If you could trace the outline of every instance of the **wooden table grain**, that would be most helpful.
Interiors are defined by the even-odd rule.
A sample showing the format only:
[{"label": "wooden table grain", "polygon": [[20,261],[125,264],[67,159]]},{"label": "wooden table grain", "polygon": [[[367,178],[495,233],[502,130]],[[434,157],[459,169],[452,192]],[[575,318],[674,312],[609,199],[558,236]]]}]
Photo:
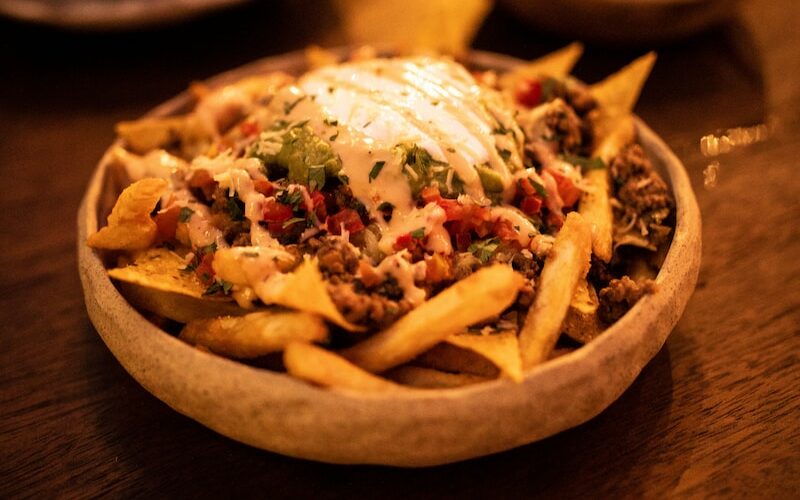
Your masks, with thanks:
[{"label": "wooden table grain", "polygon": [[[76,267],[75,214],[90,172],[113,137],[114,122],[135,117],[181,90],[186,84],[261,57],[300,47],[317,40],[336,42],[335,22],[324,13],[309,16],[287,1],[250,5],[196,21],[134,33],[70,33],[0,19],[0,168],[2,172],[0,278],[0,497],[166,496],[171,497],[219,496],[340,498],[543,497],[732,497],[797,498],[800,494],[800,204],[798,120],[798,5],[791,0],[748,5],[737,22],[659,49],[659,60],[637,111],[669,143],[686,164],[703,213],[704,259],[696,292],[664,348],[616,403],[590,422],[543,441],[489,457],[422,470],[327,465],[283,457],[231,441],[178,414],[146,392],[120,367],[93,329],[85,311]],[[474,46],[532,59],[567,42],[533,33],[507,13],[494,10],[478,35]],[[728,127],[758,124],[767,120],[780,123],[771,139],[721,157],[717,187],[705,189],[702,172],[708,162],[699,152],[699,137]],[[590,45],[576,74],[590,82],[617,68],[648,47],[607,48]]]}]

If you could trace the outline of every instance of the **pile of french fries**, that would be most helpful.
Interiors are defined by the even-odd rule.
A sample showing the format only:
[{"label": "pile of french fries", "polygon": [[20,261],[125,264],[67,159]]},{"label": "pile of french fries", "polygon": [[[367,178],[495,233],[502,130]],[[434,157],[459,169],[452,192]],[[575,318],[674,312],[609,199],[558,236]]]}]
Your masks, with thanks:
[{"label": "pile of french fries", "polygon": [[[515,301],[526,280],[509,266],[497,264],[482,268],[422,303],[383,331],[368,335],[348,348],[335,351],[324,347],[329,338],[329,323],[356,333],[360,328],[346,321],[332,302],[315,260],[308,259],[292,272],[253,291],[266,306],[252,312],[243,309],[227,298],[208,297],[193,276],[178,272],[184,260],[167,248],[151,248],[156,228],[149,215],[167,185],[162,179],[144,179],[133,184],[121,193],[105,227],[89,237],[88,244],[94,248],[125,251],[128,259],[108,272],[133,306],[183,324],[179,338],[214,353],[237,359],[253,359],[280,352],[287,374],[323,387],[369,392],[458,387],[499,378],[521,381],[528,372],[552,358],[557,341],[563,332],[586,343],[600,333],[597,296],[586,280],[592,256],[606,263],[612,258],[612,232],[611,185],[606,168],[586,172],[587,189],[582,193],[577,210],[569,213],[550,250],[535,288],[535,296],[521,329],[482,335],[468,332],[469,327],[500,316]],[[602,111],[596,124],[599,136],[594,154],[608,164],[621,148],[635,140],[631,111],[656,57],[650,53],[590,88]],[[567,76],[582,51],[579,43],[501,75],[507,81],[538,75]],[[131,124],[123,124],[118,130],[129,145],[146,142]],[[176,118],[167,118],[161,125],[172,126]]]}]

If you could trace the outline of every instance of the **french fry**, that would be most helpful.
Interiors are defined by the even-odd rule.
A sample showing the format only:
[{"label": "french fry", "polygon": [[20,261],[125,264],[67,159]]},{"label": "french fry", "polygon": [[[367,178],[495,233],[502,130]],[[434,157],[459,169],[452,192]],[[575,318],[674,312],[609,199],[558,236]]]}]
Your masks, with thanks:
[{"label": "french fry", "polygon": [[[592,245],[593,253],[604,262],[610,262],[613,251],[613,214],[610,203],[610,184],[608,168],[587,170],[583,178],[588,188],[582,192],[578,210],[584,218],[592,227]],[[632,118],[628,115],[619,118],[613,129],[603,138],[596,148],[592,156],[601,158],[607,166],[623,146],[633,141],[634,137],[634,130]]]},{"label": "french fry", "polygon": [[154,248],[134,253],[130,265],[111,269],[107,272],[111,278],[118,282],[122,294],[137,307],[182,323],[196,319],[227,315],[243,314],[247,311],[240,308],[228,297],[204,296],[206,288],[193,273],[181,272],[186,264],[181,256],[165,248]]},{"label": "french fry", "polygon": [[578,284],[572,299],[565,319],[562,328],[563,332],[572,339],[583,344],[590,342],[600,334],[603,330],[604,326],[597,315],[599,305],[599,301],[595,289],[588,283],[586,279],[581,279]]},{"label": "french fry", "polygon": [[561,331],[562,324],[579,280],[585,277],[590,264],[591,250],[591,228],[578,212],[572,212],[567,215],[566,221],[557,236],[544,265],[537,288],[537,293],[534,303],[530,309],[519,337],[521,356],[524,369],[529,369],[547,360],[550,353],[553,349]]},{"label": "french fry", "polygon": [[343,351],[342,355],[368,371],[381,372],[406,362],[453,334],[466,330],[471,325],[497,315],[511,305],[524,281],[523,277],[504,265],[494,265],[482,269],[453,285],[411,311],[387,329]]},{"label": "french fry", "polygon": [[306,312],[317,314],[350,331],[362,331],[362,328],[347,321],[338,310],[330,297],[324,280],[319,270],[316,260],[307,259],[291,273],[285,274],[276,274],[264,281],[252,285],[257,296],[266,304],[274,304]]},{"label": "french fry", "polygon": [[156,237],[157,227],[149,215],[167,188],[167,180],[155,178],[147,178],[138,181],[125,188],[116,202],[108,219],[107,225],[88,237],[87,244],[92,248],[115,250],[138,250],[146,248],[152,245]]},{"label": "french fry", "polygon": [[187,322],[180,334],[180,338],[188,343],[204,347],[215,353],[235,358],[252,358],[283,350],[292,342],[306,342],[323,341],[327,339],[327,329],[323,321],[317,316],[307,313],[288,311],[262,311],[239,316],[226,316]]},{"label": "french fry", "polygon": [[453,373],[462,373],[480,376],[491,379],[499,377],[500,372],[499,368],[485,357],[474,351],[456,346],[445,341],[438,344],[418,356],[411,362],[413,365]]},{"label": "french fry", "polygon": [[514,90],[521,80],[543,76],[549,76],[557,78],[562,78],[569,75],[573,67],[583,53],[583,45],[578,42],[573,42],[567,46],[539,58],[518,66],[502,75],[498,81],[500,88],[510,90]]},{"label": "french fry", "polygon": [[447,338],[445,342],[477,353],[489,360],[500,369],[501,373],[506,377],[518,382],[523,378],[517,335],[515,331],[505,331],[487,335],[478,335],[466,333],[453,335]]},{"label": "french fry", "polygon": [[364,392],[384,392],[402,390],[400,386],[363,370],[335,353],[307,343],[293,342],[288,345],[284,351],[283,360],[288,373],[294,377],[325,387],[348,389]]},{"label": "french fry", "polygon": [[403,385],[418,388],[432,389],[439,388],[451,388],[469,385],[490,380],[487,378],[471,374],[461,373],[450,373],[430,368],[406,365],[391,370],[385,374],[387,378]]}]

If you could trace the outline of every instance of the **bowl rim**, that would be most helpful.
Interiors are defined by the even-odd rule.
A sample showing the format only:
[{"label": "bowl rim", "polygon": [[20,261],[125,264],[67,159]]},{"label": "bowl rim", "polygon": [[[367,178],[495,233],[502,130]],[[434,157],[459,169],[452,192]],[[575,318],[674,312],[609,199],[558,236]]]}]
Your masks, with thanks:
[{"label": "bowl rim", "polygon": [[[676,199],[676,225],[671,245],[656,279],[660,292],[643,297],[634,307],[593,342],[528,371],[520,384],[503,378],[465,387],[376,394],[319,388],[284,374],[256,368],[194,348],[150,323],[124,299],[112,283],[97,252],[84,245],[88,235],[97,230],[98,201],[104,186],[109,152],[105,154],[92,176],[78,214],[78,260],[87,309],[98,333],[120,363],[142,386],[174,409],[233,439],[291,456],[341,463],[378,463],[407,466],[434,465],[502,451],[543,438],[584,422],[601,412],[623,392],[662,347],[688,301],[696,283],[701,253],[701,226],[699,209],[687,174],[679,159],[648,126],[638,118],[634,119],[639,140],[654,163],[662,166]],[[539,400],[564,408],[552,394],[574,388],[583,391],[578,394],[579,415],[563,419],[540,418],[512,435],[493,438],[487,428],[478,430],[486,442],[455,445],[453,450],[430,450],[416,454],[402,450],[420,440],[399,437],[398,432],[420,426],[428,438],[438,435],[451,445],[454,438],[446,424],[454,419],[477,424],[476,417],[489,418],[511,411],[520,420],[522,411],[536,411]],[[300,69],[304,64],[303,50],[259,60],[208,79],[207,84],[216,86],[263,71]],[[491,52],[472,51],[467,62],[476,66],[507,69],[523,61]],[[297,409],[313,442],[305,443],[292,421],[277,419],[269,412],[276,405]],[[185,91],[150,111],[146,116],[160,116],[177,112],[189,103],[189,94]],[[373,449],[361,450],[349,445],[344,438],[360,428],[367,445],[388,448],[377,458]],[[401,411],[403,424],[384,432],[379,427]],[[226,402],[233,422],[220,422],[218,398]],[[255,425],[268,435],[246,428],[243,412],[263,422]],[[208,372],[225,375],[211,382],[197,377]],[[319,450],[319,443],[336,443],[341,449]],[[230,408],[237,396],[247,401],[242,407]],[[596,372],[607,365],[619,370],[614,373]],[[328,427],[324,433],[313,429],[316,417],[316,427]],[[326,425],[319,425],[319,416],[324,415]],[[275,429],[282,422],[285,428]]]}]

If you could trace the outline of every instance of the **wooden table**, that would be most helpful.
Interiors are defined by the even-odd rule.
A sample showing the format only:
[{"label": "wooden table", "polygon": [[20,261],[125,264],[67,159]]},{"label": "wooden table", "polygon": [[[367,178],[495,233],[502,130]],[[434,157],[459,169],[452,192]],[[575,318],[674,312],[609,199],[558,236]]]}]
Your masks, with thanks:
[{"label": "wooden table", "polygon": [[[0,198],[2,334],[0,338],[0,497],[116,495],[190,496],[240,494],[249,496],[330,498],[372,496],[392,498],[498,496],[658,496],[797,497],[800,492],[800,194],[798,125],[798,64],[797,3],[788,1],[750,9],[744,29],[719,29],[661,49],[659,61],[637,111],[677,151],[690,173],[704,217],[704,260],[696,292],[668,342],[628,391],[600,416],[579,427],[543,441],[491,457],[422,470],[326,465],[283,457],[235,443],[174,412],[139,386],[118,364],[96,334],[85,313],[76,266],[75,214],[90,172],[112,138],[114,122],[135,117],[184,88],[186,84],[254,59],[300,47],[319,38],[335,42],[335,28],[325,15],[305,16],[285,3],[249,6],[179,26],[127,34],[80,34],[0,21],[0,165],[4,189]],[[722,157],[717,188],[704,189],[702,171],[708,161],[699,154],[699,137],[722,128],[761,123],[770,116],[781,118],[784,129],[768,141]],[[531,59],[566,43],[532,33],[503,11],[492,14],[477,37],[475,46]],[[616,50],[590,46],[576,74],[592,82],[643,52],[645,47]]]}]

